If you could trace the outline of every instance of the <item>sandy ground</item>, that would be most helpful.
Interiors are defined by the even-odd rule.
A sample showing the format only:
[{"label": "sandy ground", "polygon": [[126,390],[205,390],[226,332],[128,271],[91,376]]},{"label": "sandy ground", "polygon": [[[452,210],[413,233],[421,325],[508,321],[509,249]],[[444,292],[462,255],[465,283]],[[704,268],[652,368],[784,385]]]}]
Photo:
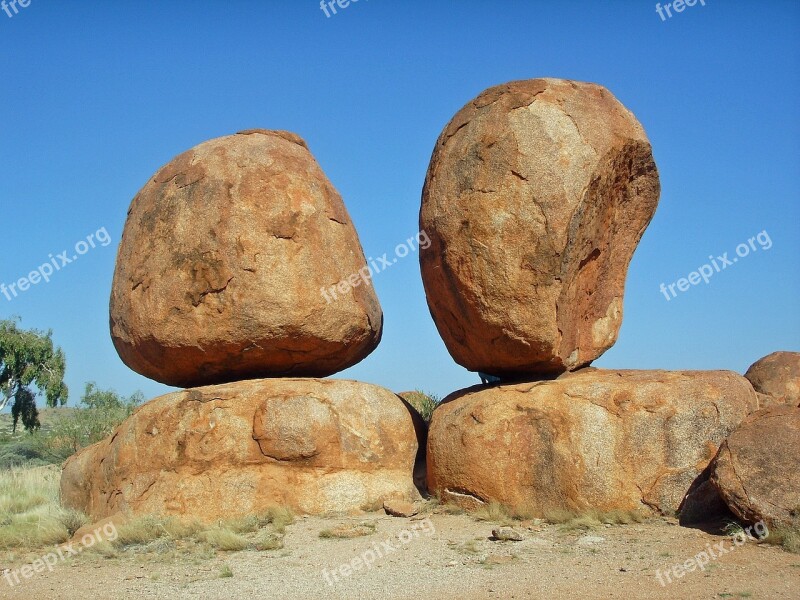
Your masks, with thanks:
[{"label": "sandy ground", "polygon": [[[462,515],[435,514],[404,519],[374,514],[340,519],[302,518],[287,529],[284,549],[266,552],[215,553],[207,555],[127,555],[109,559],[89,553],[58,563],[50,573],[46,571],[12,586],[0,578],[0,599],[131,599],[140,598],[211,599],[286,598],[398,599],[450,597],[483,599],[510,598],[626,598],[800,598],[800,556],[750,541],[737,548],[729,537],[677,526],[673,520],[662,519],[640,524],[567,532],[548,524],[523,529],[525,540],[517,542],[491,540],[493,525]],[[690,572],[662,586],[655,575],[710,549],[721,543],[727,551],[703,569]],[[321,539],[320,531],[342,523],[358,523],[366,520],[376,525],[374,534],[350,539]],[[341,566],[350,563],[360,569],[342,573]],[[228,566],[233,576],[221,577],[223,567]],[[20,565],[0,565],[0,570]]]}]

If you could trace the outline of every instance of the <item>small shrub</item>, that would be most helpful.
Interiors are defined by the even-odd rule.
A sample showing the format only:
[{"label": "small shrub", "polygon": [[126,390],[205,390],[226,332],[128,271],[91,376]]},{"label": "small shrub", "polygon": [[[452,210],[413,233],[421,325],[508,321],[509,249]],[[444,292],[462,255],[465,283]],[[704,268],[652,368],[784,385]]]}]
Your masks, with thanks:
[{"label": "small shrub", "polygon": [[778,526],[770,528],[768,537],[763,541],[766,543],[783,547],[787,551],[793,553],[800,554],[800,526],[794,525],[792,526]]},{"label": "small shrub", "polygon": [[50,430],[33,438],[36,451],[42,456],[53,461],[61,462],[83,448],[106,438],[143,402],[144,397],[139,391],[126,398],[111,390],[101,390],[92,382],[88,382],[78,408],[56,421]]},{"label": "small shrub", "polygon": [[226,528],[217,528],[200,533],[200,539],[215,548],[224,551],[232,551],[232,552],[245,550],[251,548],[251,542],[244,537]]},{"label": "small shrub", "polygon": [[416,391],[402,393],[401,397],[409,403],[420,415],[426,423],[430,423],[435,408],[440,404],[441,399],[434,394],[427,394],[421,391],[417,390]]},{"label": "small shrub", "polygon": [[273,528],[280,533],[284,533],[287,526],[294,523],[295,517],[293,512],[290,508],[276,506],[271,508],[267,511],[267,515]]},{"label": "small shrub", "polygon": [[377,527],[375,523],[368,522],[356,524],[341,524],[335,527],[324,530],[320,532],[319,537],[325,539],[347,539],[371,535],[375,532]]},{"label": "small shrub", "polygon": [[58,517],[61,522],[66,528],[69,534],[71,538],[80,528],[89,523],[89,518],[82,512],[72,509],[62,508]]},{"label": "small shrub", "polygon": [[287,526],[294,522],[294,514],[288,507],[270,507],[266,512],[258,515],[251,515],[226,521],[220,522],[220,526],[231,530],[239,534],[252,533],[260,530],[271,524],[274,530],[280,533],[284,533]]},{"label": "small shrub", "polygon": [[252,546],[255,550],[262,551],[267,551],[281,549],[284,547],[283,537],[274,533],[262,532],[255,538]]},{"label": "small shrub", "polygon": [[226,564],[221,567],[219,577],[222,578],[230,578],[234,576],[234,574],[229,565]]},{"label": "small shrub", "polygon": [[481,521],[485,521],[502,525],[509,525],[514,521],[510,510],[503,505],[497,502],[492,502],[485,505],[471,514],[474,518]]}]

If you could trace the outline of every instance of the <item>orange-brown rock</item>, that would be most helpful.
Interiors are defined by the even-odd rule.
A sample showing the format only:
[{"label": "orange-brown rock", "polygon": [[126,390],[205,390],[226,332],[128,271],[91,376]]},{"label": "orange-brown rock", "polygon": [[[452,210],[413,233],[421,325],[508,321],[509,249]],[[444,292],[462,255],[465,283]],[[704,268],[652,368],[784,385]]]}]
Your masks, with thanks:
[{"label": "orange-brown rock", "polygon": [[302,513],[342,512],[380,504],[387,499],[414,501],[420,497],[411,477],[419,444],[410,410],[398,396],[380,387],[352,381],[303,379],[257,380],[192,389],[163,396],[144,404],[107,439],[84,449],[65,463],[61,481],[61,494],[64,505],[84,511],[95,521],[117,513],[185,515],[206,521],[258,513],[272,506],[287,506]]},{"label": "orange-brown rock", "polygon": [[769,526],[787,526],[800,516],[800,429],[800,408],[793,406],[774,406],[757,411],[742,423],[723,443],[712,467],[710,481],[717,489],[731,511],[741,520],[750,523],[755,523],[763,520]]},{"label": "orange-brown rock", "polygon": [[623,292],[629,261],[656,208],[661,187],[649,142],[637,119],[607,90],[599,85],[554,79],[534,79],[492,87],[465,106],[446,127],[436,143],[423,192],[419,225],[433,242],[419,253],[428,306],[441,336],[455,361],[470,370],[508,377],[555,373],[576,369],[596,359],[615,342],[622,319]]},{"label": "orange-brown rock", "polygon": [[428,436],[428,481],[430,490],[445,500],[470,508],[493,502],[542,516],[553,510],[637,510],[645,505],[667,514],[675,511],[692,483],[709,464],[725,437],[758,405],[750,382],[732,372],[607,371],[587,369],[550,381],[470,388],[451,394],[434,413]]},{"label": "orange-brown rock", "polygon": [[377,346],[382,332],[382,312],[369,279],[365,258],[353,225],[341,199],[300,137],[288,132],[253,130],[207,141],[177,157],[157,172],[132,201],[119,250],[110,303],[111,337],[122,360],[136,372],[166,384],[185,387],[272,376],[328,376],[359,362]]},{"label": "orange-brown rock", "polygon": [[756,392],[760,394],[762,406],[777,405],[788,405],[796,407],[800,404],[800,352],[777,351],[759,360],[749,367],[745,376],[752,384]]}]

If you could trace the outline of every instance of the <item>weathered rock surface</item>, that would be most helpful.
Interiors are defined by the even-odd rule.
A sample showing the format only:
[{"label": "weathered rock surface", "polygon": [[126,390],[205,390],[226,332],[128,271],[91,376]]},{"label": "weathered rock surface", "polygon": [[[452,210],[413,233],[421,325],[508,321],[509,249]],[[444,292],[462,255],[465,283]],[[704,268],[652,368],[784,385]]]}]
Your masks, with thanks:
[{"label": "weathered rock surface", "polygon": [[65,463],[60,490],[65,505],[84,511],[96,521],[119,512],[137,514],[190,515],[204,521],[257,513],[271,506],[287,506],[302,513],[317,514],[333,511],[347,511],[381,503],[388,498],[413,502],[420,497],[411,477],[419,444],[411,413],[401,399],[384,388],[352,381],[299,379],[253,380],[251,381],[192,389],[163,396],[144,404],[108,438],[80,452]]},{"label": "weathered rock surface", "polygon": [[742,423],[723,443],[712,467],[710,480],[735,515],[745,522],[754,523],[764,520],[769,526],[791,524],[794,518],[800,518],[800,408],[792,406],[776,406],[757,411]]},{"label": "weathered rock surface", "polygon": [[537,79],[510,83],[488,89],[458,112],[436,142],[423,193],[419,225],[433,242],[420,252],[422,275],[430,310],[438,329],[455,361],[468,369],[507,377],[557,373],[587,365],[615,343],[621,322],[624,284],[632,255],[656,208],[661,189],[649,142],[637,119],[600,85],[553,79]]},{"label": "weathered rock surface", "polygon": [[761,399],[762,406],[777,405],[788,405],[797,407],[800,403],[800,352],[777,351],[759,360],[749,367],[745,376],[752,384],[756,392],[766,397]]},{"label": "weathered rock surface", "polygon": [[[328,376],[359,362],[378,345],[382,330],[382,314],[374,289],[357,276],[367,265],[353,225],[343,203],[300,137],[288,132],[255,130],[207,141],[177,157],[157,172],[132,201],[119,250],[110,304],[111,334],[121,359],[136,372],[166,384],[185,387],[272,376]],[[350,278],[360,284],[342,293],[320,291]]]},{"label": "weathered rock surface", "polygon": [[428,436],[428,488],[444,499],[472,509],[494,500],[518,511],[544,515],[553,510],[637,510],[644,504],[667,514],[677,510],[689,487],[714,457],[721,443],[746,416],[758,408],[753,387],[741,376],[731,372],[603,371],[589,368],[552,381],[472,388],[451,394],[434,413]]}]

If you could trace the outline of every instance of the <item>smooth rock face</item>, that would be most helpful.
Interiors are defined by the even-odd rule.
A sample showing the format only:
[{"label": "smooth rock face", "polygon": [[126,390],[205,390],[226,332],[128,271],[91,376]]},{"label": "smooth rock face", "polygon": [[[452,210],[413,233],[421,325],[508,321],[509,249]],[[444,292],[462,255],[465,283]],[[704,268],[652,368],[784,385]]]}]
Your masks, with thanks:
[{"label": "smooth rock face", "polygon": [[756,392],[768,397],[762,399],[762,405],[788,405],[796,407],[800,404],[800,352],[793,352],[779,351],[771,354],[755,362],[747,371],[745,376],[752,384]]},{"label": "smooth rock face", "polygon": [[458,112],[436,142],[423,193],[419,225],[433,242],[420,253],[422,275],[430,312],[454,360],[469,370],[504,376],[557,373],[587,365],[615,343],[621,322],[624,284],[632,255],[656,208],[661,187],[648,140],[636,118],[600,85],[553,79],[537,79],[510,83],[488,89]]},{"label": "smooth rock face", "polygon": [[108,438],[79,452],[65,463],[60,485],[64,505],[85,511],[94,521],[118,513],[188,515],[204,521],[254,514],[273,506],[287,506],[302,513],[316,514],[351,510],[393,499],[412,502],[421,498],[411,479],[419,444],[411,413],[402,400],[384,388],[352,381],[301,379],[256,380],[194,389],[162,396],[143,405]]},{"label": "smooth rock face", "polygon": [[750,524],[764,520],[769,526],[791,524],[794,518],[800,517],[797,512],[800,508],[800,408],[789,406],[775,406],[755,412],[736,429],[722,445],[712,467],[710,481],[715,486],[730,509],[740,519]]},{"label": "smooth rock face", "polygon": [[428,488],[444,499],[474,509],[494,500],[511,508],[544,516],[551,510],[637,510],[646,505],[665,514],[675,511],[692,483],[711,461],[722,442],[746,416],[758,408],[753,387],[741,376],[731,372],[603,371],[589,368],[552,381],[472,388],[451,394],[434,413],[428,436]]},{"label": "smooth rock face", "polygon": [[[132,201],[119,250],[110,303],[111,337],[122,360],[136,372],[166,384],[185,387],[271,376],[328,376],[359,362],[379,344],[382,328],[382,313],[374,290],[357,276],[367,266],[356,232],[341,199],[299,136],[287,132],[253,130],[208,141],[178,156],[157,172]],[[320,291],[352,277],[360,283],[345,293],[328,293],[329,302]]]}]

